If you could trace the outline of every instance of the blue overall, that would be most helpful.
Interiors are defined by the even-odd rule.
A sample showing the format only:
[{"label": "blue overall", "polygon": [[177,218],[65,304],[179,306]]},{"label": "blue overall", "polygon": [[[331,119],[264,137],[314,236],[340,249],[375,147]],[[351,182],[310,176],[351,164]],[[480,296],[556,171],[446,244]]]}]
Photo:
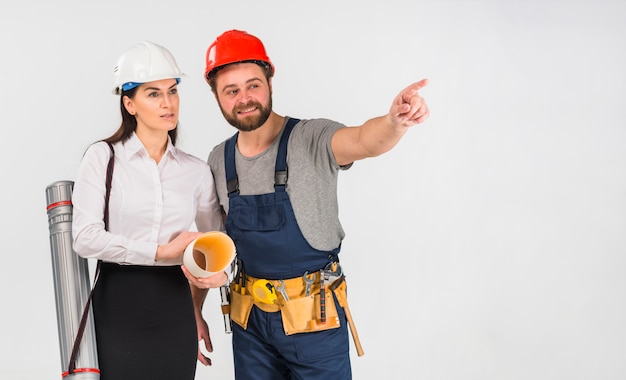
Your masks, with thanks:
[{"label": "blue overall", "polygon": [[[284,279],[302,276],[305,271],[317,272],[329,262],[337,259],[340,248],[330,251],[319,251],[309,245],[299,227],[286,189],[287,175],[287,144],[291,132],[298,119],[289,119],[281,137],[276,160],[274,193],[255,195],[240,195],[235,164],[235,152],[238,133],[227,141],[225,147],[225,168],[229,199],[229,210],[226,221],[226,231],[235,243],[238,259],[242,261],[246,274],[257,278],[274,279]],[[233,348],[235,375],[237,380],[248,379],[308,379],[332,380],[351,379],[348,332],[345,314],[335,298],[335,302],[341,323],[339,328],[316,332],[285,335],[280,312],[265,312],[254,306],[250,314],[246,331],[237,324],[233,324]]]}]

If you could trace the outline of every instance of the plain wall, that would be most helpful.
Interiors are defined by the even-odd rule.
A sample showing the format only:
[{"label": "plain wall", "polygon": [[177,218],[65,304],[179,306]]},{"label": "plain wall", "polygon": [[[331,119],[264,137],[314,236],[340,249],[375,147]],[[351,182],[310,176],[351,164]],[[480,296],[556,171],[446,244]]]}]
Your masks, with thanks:
[{"label": "plain wall", "polygon": [[[4,143],[1,151],[3,264],[0,268],[2,315],[0,326],[0,379],[59,379],[61,371],[45,194],[49,183],[73,179],[85,148],[92,142],[110,135],[120,124],[118,97],[112,94],[112,69],[121,51],[144,38],[169,47],[188,76],[181,83],[180,147],[205,160],[212,147],[235,132],[224,120],[203,77],[205,49],[223,30],[244,29],[262,38],[275,67],[274,110],[280,114],[303,118],[327,117],[352,126],[386,113],[397,93],[412,82],[429,77],[430,83],[421,93],[430,105],[431,119],[409,131],[395,149],[380,157],[361,161],[339,176],[340,215],[347,234],[340,257],[349,283],[350,307],[366,354],[358,358],[351,342],[354,379],[520,379],[626,379],[626,124],[626,1],[482,1],[358,0],[198,2],[200,1],[6,1],[0,6],[1,102]],[[230,379],[233,373],[230,337],[224,333],[218,293],[212,290],[203,309],[213,336],[212,368],[199,368],[197,379]]]}]

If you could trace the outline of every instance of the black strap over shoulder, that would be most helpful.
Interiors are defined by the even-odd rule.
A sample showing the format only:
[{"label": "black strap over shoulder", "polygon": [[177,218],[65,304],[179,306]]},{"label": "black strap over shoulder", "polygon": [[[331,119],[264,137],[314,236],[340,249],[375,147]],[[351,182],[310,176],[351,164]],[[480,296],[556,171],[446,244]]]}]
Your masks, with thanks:
[{"label": "black strap over shoulder", "polygon": [[[93,284],[85,305],[81,318],[80,324],[74,342],[69,361],[68,375],[74,374],[76,367],[76,360],[86,325],[87,318],[89,313],[93,290],[93,288],[98,278],[102,260],[98,260],[95,272]],[[109,203],[112,179],[114,164],[114,150],[112,144],[107,141],[108,144],[111,151],[111,155],[108,162],[105,183],[105,195],[104,218],[105,229],[108,231],[109,209]]]},{"label": "black strap over shoulder", "polygon": [[[287,156],[287,145],[291,132],[300,119],[292,118],[289,117],[280,140],[275,167],[275,182],[274,186],[276,191],[283,191],[287,182],[287,173],[288,173],[286,160]],[[239,132],[237,132],[225,142],[224,152],[225,170],[227,190],[229,197],[231,193],[239,191],[238,177],[236,172],[235,157],[235,150]]]},{"label": "black strap over shoulder", "polygon": [[106,182],[105,204],[104,211],[104,218],[105,228],[108,232],[109,210],[109,203],[111,187],[113,170],[114,164],[114,157],[115,151],[114,153],[113,145],[109,142],[107,142],[111,152],[111,156],[107,165]]}]

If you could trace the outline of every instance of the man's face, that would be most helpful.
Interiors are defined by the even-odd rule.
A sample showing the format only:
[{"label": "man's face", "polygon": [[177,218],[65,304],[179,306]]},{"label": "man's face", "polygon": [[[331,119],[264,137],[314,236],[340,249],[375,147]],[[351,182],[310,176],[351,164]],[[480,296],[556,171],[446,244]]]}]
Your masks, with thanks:
[{"label": "man's face", "polygon": [[237,129],[244,132],[255,130],[263,125],[269,117],[272,111],[271,85],[265,77],[263,69],[255,63],[241,63],[227,66],[219,71],[216,78],[216,97],[222,113],[226,120]]}]

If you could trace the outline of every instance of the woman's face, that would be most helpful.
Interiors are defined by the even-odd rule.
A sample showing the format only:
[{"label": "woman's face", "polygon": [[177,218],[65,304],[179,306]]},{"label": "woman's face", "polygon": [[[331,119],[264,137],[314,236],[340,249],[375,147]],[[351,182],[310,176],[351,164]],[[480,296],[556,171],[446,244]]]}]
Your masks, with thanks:
[{"label": "woman's face", "polygon": [[177,90],[177,80],[172,78],[143,83],[139,85],[133,98],[125,97],[124,104],[128,112],[136,117],[138,130],[142,129],[146,130],[161,131],[167,132],[174,129],[177,125],[178,121],[179,107],[179,96]]}]

